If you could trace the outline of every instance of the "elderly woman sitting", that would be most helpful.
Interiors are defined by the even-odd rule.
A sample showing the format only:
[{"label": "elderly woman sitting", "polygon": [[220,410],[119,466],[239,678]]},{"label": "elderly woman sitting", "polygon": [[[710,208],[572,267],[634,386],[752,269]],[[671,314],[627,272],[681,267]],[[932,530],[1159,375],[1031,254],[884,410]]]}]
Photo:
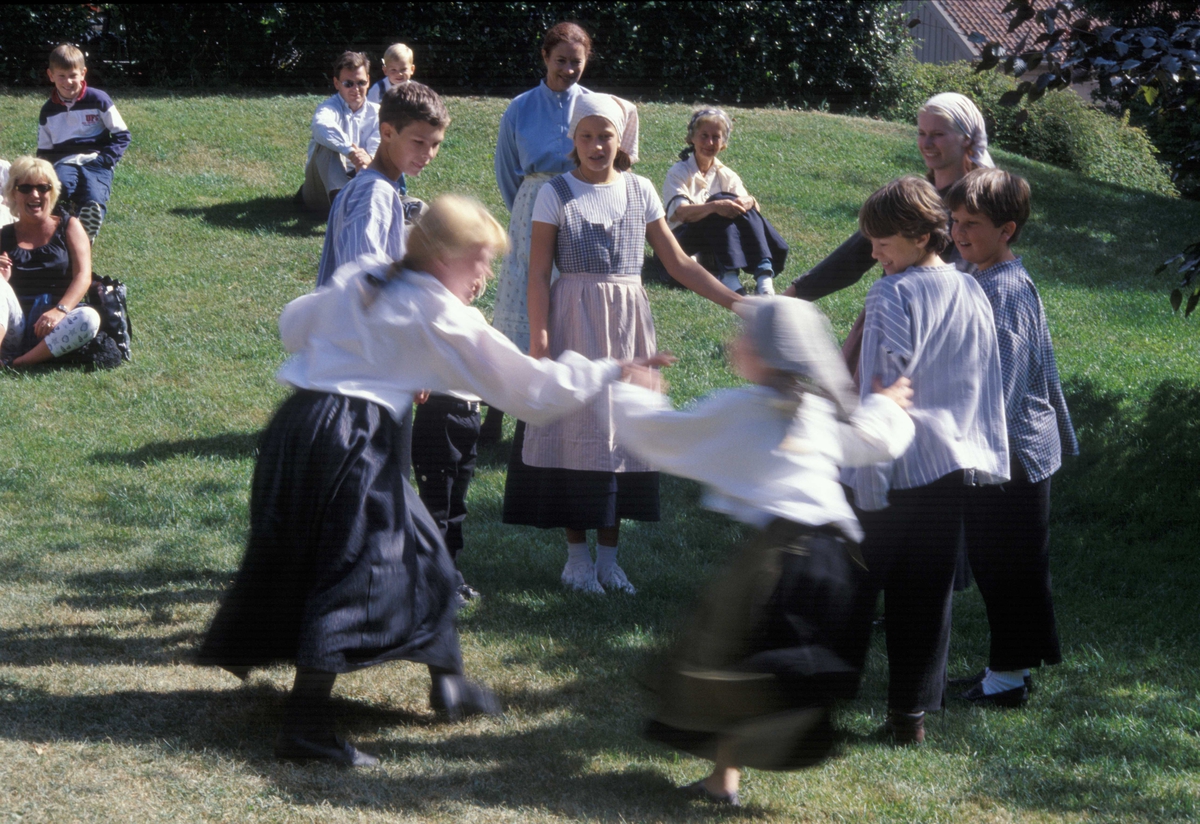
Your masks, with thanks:
[{"label": "elderly woman sitting", "polygon": [[698,109],[693,114],[687,128],[687,146],[680,154],[680,160],[668,171],[663,188],[663,200],[669,225],[683,250],[689,255],[703,255],[702,261],[731,291],[746,294],[740,283],[739,269],[754,274],[757,294],[774,294],[773,277],[783,269],[789,247],[773,226],[759,213],[757,201],[748,192],[740,177],[716,158],[727,147],[733,123],[724,111],[716,107]]},{"label": "elderly woman sitting", "polygon": [[[61,357],[82,347],[96,337],[101,323],[98,312],[81,303],[91,283],[91,251],[88,236],[78,220],[56,206],[61,186],[50,162],[26,155],[13,162],[3,191],[4,199],[16,217],[16,222],[0,229],[0,274],[7,288],[0,287],[0,302],[10,307],[8,313],[0,313],[0,320],[8,319],[1,356],[13,366],[25,366]],[[14,297],[20,313],[14,311]]]}]

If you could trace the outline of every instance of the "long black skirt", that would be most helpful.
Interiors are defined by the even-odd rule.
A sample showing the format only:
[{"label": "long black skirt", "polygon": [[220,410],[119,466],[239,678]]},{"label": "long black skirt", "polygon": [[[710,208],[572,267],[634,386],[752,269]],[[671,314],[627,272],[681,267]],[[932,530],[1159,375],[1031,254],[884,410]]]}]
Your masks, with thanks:
[{"label": "long black skirt", "polygon": [[408,481],[410,437],[385,409],[364,399],[300,390],[282,405],[261,437],[250,502],[250,532],[247,549],[235,582],[215,617],[197,658],[201,664],[252,668],[280,660],[337,674],[391,660],[403,659],[461,672],[461,658],[455,624],[455,568],[435,524]]},{"label": "long black skirt", "polygon": [[855,546],[831,529],[810,527],[779,519],[740,548],[729,565],[710,582],[695,609],[689,613],[678,641],[650,679],[657,707],[646,729],[647,737],[682,751],[713,760],[719,740],[730,743],[735,764],[763,769],[791,770],[819,763],[832,750],[833,738],[828,713],[834,700],[855,695],[861,672],[846,661],[845,652],[853,640],[850,619],[856,591],[864,575]]},{"label": "long black skirt", "polygon": [[[728,218],[713,213],[696,222],[680,224],[673,232],[682,249],[689,255],[701,254],[711,257],[715,271],[719,273],[744,269],[751,270],[765,259],[770,260],[775,274],[782,273],[790,247],[775,228],[756,208],[736,218]],[[722,193],[713,196],[709,200],[734,199],[734,195]]]},{"label": "long black skirt", "polygon": [[502,523],[533,526],[545,529],[558,528],[585,530],[618,526],[622,519],[657,522],[660,518],[659,472],[606,472],[531,466],[522,460],[525,422],[517,421],[506,478],[502,517]]}]

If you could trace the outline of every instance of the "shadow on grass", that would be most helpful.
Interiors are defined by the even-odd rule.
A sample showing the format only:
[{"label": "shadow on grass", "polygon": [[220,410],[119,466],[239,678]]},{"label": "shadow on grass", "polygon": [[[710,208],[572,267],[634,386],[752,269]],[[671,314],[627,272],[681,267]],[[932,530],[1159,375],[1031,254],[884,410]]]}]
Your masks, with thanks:
[{"label": "shadow on grass", "polygon": [[[725,818],[723,811],[680,798],[671,782],[653,770],[628,765],[659,750],[639,739],[637,729],[603,716],[571,718],[518,731],[502,722],[473,721],[458,728],[438,723],[429,712],[379,706],[340,697],[333,702],[338,728],[361,748],[378,753],[391,770],[343,770],[330,765],[281,763],[273,758],[273,741],[282,720],[284,691],[255,680],[231,690],[122,691],[65,697],[0,678],[0,738],[37,745],[76,741],[212,754],[245,763],[255,775],[270,782],[289,802],[409,814],[425,812],[446,815],[446,804],[531,809],[600,821],[658,820],[685,821]],[[620,766],[601,771],[591,766],[595,752],[616,753]],[[510,707],[529,703],[518,696],[505,696]],[[441,727],[447,733],[429,741],[428,731]]]},{"label": "shadow on grass", "polygon": [[265,196],[246,201],[219,203],[207,206],[179,207],[170,210],[171,214],[186,218],[198,218],[211,225],[221,228],[253,233],[266,233],[292,237],[305,238],[324,235],[325,217],[308,211],[295,203],[291,196]]},{"label": "shadow on grass", "polygon": [[151,443],[128,452],[97,452],[88,457],[91,463],[112,465],[121,464],[136,467],[169,460],[179,457],[204,458],[215,458],[235,460],[253,457],[257,448],[260,431],[251,432],[229,433],[217,436]]}]

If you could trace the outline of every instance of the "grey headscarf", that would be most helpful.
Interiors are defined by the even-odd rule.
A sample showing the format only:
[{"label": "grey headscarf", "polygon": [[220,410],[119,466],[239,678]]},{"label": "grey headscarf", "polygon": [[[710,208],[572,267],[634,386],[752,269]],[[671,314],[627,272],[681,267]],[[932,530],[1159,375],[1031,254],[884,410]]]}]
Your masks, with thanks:
[{"label": "grey headscarf", "polygon": [[735,305],[735,312],[744,319],[746,332],[760,356],[768,366],[785,376],[783,385],[774,387],[798,403],[805,392],[828,399],[836,406],[838,419],[847,420],[858,406],[858,396],[850,375],[834,342],[829,322],[817,308],[805,300],[781,297],[743,299]]}]

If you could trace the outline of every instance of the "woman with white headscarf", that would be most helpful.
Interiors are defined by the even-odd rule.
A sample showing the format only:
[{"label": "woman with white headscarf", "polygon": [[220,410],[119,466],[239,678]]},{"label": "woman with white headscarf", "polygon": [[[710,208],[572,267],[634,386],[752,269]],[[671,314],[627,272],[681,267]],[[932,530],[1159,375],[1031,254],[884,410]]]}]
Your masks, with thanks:
[{"label": "woman with white headscarf", "polygon": [[[974,168],[995,166],[988,150],[988,139],[983,115],[970,99],[958,93],[943,93],[931,97],[918,112],[918,148],[927,169],[927,178],[942,196],[955,183]],[[784,294],[809,300],[815,300],[856,283],[874,264],[869,241],[857,231],[850,238],[819,263],[794,281]],[[857,371],[857,347],[846,347],[845,351],[852,373]],[[946,262],[961,266],[956,246],[946,250]],[[861,342],[861,331],[857,323],[846,343]]]},{"label": "woman with white headscarf", "polygon": [[[931,97],[918,112],[918,147],[927,168],[927,178],[943,197],[951,186],[974,168],[995,166],[987,149],[988,141],[983,115],[970,99],[958,93],[943,93]],[[812,301],[852,285],[874,266],[870,241],[858,231],[818,264],[795,280],[785,291],[785,295]],[[857,381],[863,328],[864,314],[860,312],[843,345],[843,353],[848,367]],[[957,248],[952,244],[943,254],[944,260],[965,271],[968,265],[959,256]]]},{"label": "woman with white headscarf", "polygon": [[[587,357],[651,355],[656,351],[655,329],[640,275],[647,239],[671,276],[690,289],[728,309],[739,297],[683,253],[667,226],[663,206],[651,181],[628,172],[631,160],[619,144],[626,125],[626,110],[609,95],[589,94],[576,100],[569,127],[575,170],[555,177],[541,187],[534,207],[527,297],[531,356],[542,359],[570,349]],[[578,412],[550,425],[517,425],[505,488],[503,522],[566,530],[568,556],[561,580],[569,588],[598,594],[607,588],[632,594],[635,590],[616,561],[620,521],[625,518],[648,521],[659,520],[658,476],[649,465],[615,443],[610,398],[606,391]],[[597,561],[592,560],[585,532],[597,529]],[[551,285],[552,263],[562,275]]]}]

